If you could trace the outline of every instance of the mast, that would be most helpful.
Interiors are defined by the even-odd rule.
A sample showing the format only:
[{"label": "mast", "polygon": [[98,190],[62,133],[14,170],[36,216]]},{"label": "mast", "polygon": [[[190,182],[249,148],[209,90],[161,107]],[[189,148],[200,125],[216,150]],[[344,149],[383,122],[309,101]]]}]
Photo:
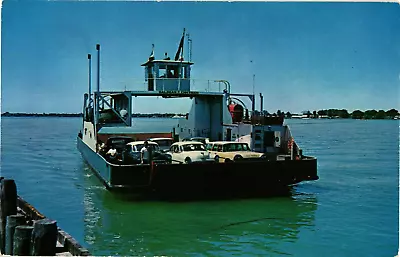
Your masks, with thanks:
[{"label": "mast", "polygon": [[96,46],[97,54],[98,52],[97,65],[97,92],[101,91],[100,90],[100,44],[97,44]]},{"label": "mast", "polygon": [[95,116],[94,127],[94,135],[96,139],[97,137],[97,126],[99,119],[99,109],[100,91],[100,44],[96,44],[97,56],[97,89],[95,95],[95,106],[94,104],[95,113],[94,118]]},{"label": "mast", "polygon": [[92,101],[91,90],[91,69],[92,71],[91,66],[91,54],[88,54],[88,57],[89,71],[88,79],[89,83],[89,107],[91,102]]},{"label": "mast", "polygon": [[184,42],[185,32],[185,28],[184,28],[182,36],[179,44],[178,49],[175,56],[174,60],[176,61],[180,60],[181,62],[183,55]]},{"label": "mast", "polygon": [[184,54],[184,41],[185,33],[185,29],[184,27],[182,38],[183,39],[182,44],[182,51],[180,61],[182,61]]},{"label": "mast", "polygon": [[191,40],[190,35],[189,33],[185,34],[187,35],[188,47],[188,61],[191,62],[192,60],[192,38]]}]

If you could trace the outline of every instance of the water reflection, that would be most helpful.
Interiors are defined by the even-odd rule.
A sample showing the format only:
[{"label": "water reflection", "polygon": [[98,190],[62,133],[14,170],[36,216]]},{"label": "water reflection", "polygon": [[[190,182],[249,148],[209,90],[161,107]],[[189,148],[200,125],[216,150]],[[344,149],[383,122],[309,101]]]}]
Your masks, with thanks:
[{"label": "water reflection", "polygon": [[284,243],[293,243],[298,240],[300,231],[305,229],[312,230],[314,225],[314,218],[317,207],[317,198],[313,195],[299,195],[294,188],[290,196],[222,201],[174,202],[148,201],[132,201],[106,191],[89,169],[85,167],[85,238],[93,255],[143,255],[208,256],[255,255],[290,254],[285,251]]}]

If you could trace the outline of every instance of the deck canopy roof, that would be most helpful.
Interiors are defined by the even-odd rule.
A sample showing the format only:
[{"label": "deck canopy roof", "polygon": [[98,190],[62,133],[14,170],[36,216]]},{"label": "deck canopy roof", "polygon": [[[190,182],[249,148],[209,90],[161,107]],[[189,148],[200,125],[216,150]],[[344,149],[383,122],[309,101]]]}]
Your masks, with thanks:
[{"label": "deck canopy roof", "polygon": [[153,96],[172,97],[186,97],[207,96],[222,96],[225,94],[222,92],[209,92],[189,91],[101,91],[100,93],[103,95],[116,95],[121,94],[135,96]]},{"label": "deck canopy roof", "polygon": [[183,61],[167,60],[163,59],[165,60],[149,60],[142,64],[140,65],[143,66],[147,66],[152,63],[155,63],[168,64],[166,65],[171,64],[179,64],[192,65],[195,63],[187,61]]}]

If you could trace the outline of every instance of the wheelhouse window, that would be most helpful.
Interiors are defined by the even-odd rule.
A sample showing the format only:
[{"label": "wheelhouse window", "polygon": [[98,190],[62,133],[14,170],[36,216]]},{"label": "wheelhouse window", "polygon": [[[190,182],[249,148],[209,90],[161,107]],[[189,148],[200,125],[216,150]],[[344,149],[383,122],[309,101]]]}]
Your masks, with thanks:
[{"label": "wheelhouse window", "polygon": [[185,66],[181,68],[183,68],[183,78],[186,79],[189,77],[189,66]]},{"label": "wheelhouse window", "polygon": [[159,78],[179,78],[181,73],[180,71],[180,67],[175,65],[171,65],[161,64],[159,66]]},{"label": "wheelhouse window", "polygon": [[153,78],[153,66],[146,66],[145,69],[145,80],[146,82],[149,78]]}]

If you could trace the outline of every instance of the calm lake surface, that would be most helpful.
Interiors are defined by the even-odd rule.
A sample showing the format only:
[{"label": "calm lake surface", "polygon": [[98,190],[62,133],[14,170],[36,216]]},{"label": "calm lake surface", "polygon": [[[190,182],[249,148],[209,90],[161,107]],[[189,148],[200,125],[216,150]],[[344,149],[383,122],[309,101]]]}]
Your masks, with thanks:
[{"label": "calm lake surface", "polygon": [[[286,120],[305,155],[317,156],[319,180],[300,184],[292,188],[290,196],[222,201],[177,202],[135,201],[108,192],[90,170],[76,148],[76,137],[81,125],[81,118],[6,118],[1,118],[1,176],[16,179],[19,194],[45,215],[58,221],[59,226],[68,232],[95,255],[126,255],[213,256],[392,256],[398,253],[399,187],[398,175],[399,165],[399,122],[392,120]],[[149,127],[170,131],[177,119],[134,119],[140,130]]]}]

